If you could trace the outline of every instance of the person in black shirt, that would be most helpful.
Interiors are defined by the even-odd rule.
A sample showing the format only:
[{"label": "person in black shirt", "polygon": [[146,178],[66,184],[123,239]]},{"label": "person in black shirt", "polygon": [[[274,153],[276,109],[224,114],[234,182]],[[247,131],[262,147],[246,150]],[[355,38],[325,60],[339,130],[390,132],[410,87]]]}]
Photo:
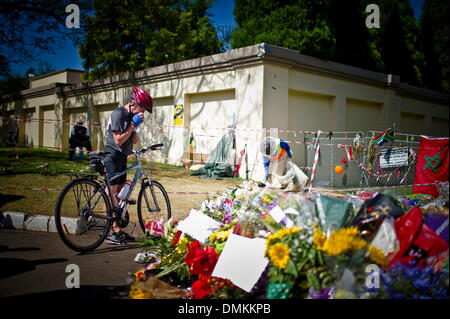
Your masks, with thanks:
[{"label": "person in black shirt", "polygon": [[77,147],[81,147],[81,149],[80,153],[82,154],[82,148],[85,147],[89,153],[90,152],[93,151],[92,150],[89,131],[86,127],[83,126],[83,122],[82,121],[78,121],[76,125],[71,129],[71,135],[69,139],[69,160],[73,160],[74,158],[75,152]]}]

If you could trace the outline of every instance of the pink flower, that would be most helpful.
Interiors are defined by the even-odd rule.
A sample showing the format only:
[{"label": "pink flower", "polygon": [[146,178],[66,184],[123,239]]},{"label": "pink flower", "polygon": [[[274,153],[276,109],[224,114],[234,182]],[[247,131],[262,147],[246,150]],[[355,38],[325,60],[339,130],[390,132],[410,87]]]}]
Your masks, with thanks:
[{"label": "pink flower", "polygon": [[150,234],[151,235],[158,235],[162,237],[164,236],[163,224],[162,221],[149,221],[146,226],[145,228]]}]

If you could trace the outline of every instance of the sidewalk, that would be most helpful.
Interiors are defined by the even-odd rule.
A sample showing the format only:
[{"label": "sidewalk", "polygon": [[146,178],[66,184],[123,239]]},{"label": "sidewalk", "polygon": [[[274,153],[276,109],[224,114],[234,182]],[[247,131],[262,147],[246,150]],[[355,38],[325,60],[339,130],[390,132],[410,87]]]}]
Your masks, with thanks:
[{"label": "sidewalk", "polygon": [[[12,211],[5,211],[0,213],[0,229],[9,229],[24,230],[57,233],[54,216],[38,215],[30,215],[25,213]],[[124,230],[132,236],[138,238],[143,233],[140,227],[137,223],[130,222]],[[73,223],[75,229],[77,219],[73,218],[65,218],[67,224]]]},{"label": "sidewalk", "polygon": [[[134,272],[139,269],[139,264],[135,263],[134,258],[141,248],[135,243],[123,246],[116,246],[103,244],[93,252],[82,254],[73,251],[66,247],[56,233],[0,229],[0,298],[11,297],[22,297],[43,298],[64,297],[68,296],[85,299],[105,299],[119,297],[119,292],[126,292],[129,272]],[[66,272],[66,268],[70,263],[78,266],[80,270],[80,288],[68,289],[65,284],[70,272]]]}]

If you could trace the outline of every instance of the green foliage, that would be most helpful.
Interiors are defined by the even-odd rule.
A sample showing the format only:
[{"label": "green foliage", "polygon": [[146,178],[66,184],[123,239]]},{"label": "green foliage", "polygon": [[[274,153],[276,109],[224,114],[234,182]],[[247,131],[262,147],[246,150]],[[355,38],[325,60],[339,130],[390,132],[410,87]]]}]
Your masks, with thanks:
[{"label": "green foliage", "polygon": [[186,0],[182,1],[170,0],[147,0],[143,1],[133,0],[119,2],[111,0],[105,1],[94,1],[95,16],[87,18],[86,34],[79,48],[80,56],[84,59],[83,66],[89,71],[86,77],[87,81],[97,79],[123,72],[140,70],[154,66],[167,64],[193,58],[214,54],[219,52],[221,44],[208,16],[206,14],[213,1],[207,0]]},{"label": "green foliage", "polygon": [[380,62],[381,58],[380,54],[376,47],[371,42],[373,35],[367,27],[365,22],[367,15],[365,11],[366,5],[361,0],[348,0],[344,2],[337,0],[330,0],[329,18],[334,37],[336,40],[336,48],[332,60],[338,62],[364,68],[370,67],[381,71],[381,66]]},{"label": "green foliage", "polygon": [[74,2],[71,0],[48,0],[44,1],[26,0],[0,0],[0,38],[0,76],[6,76],[10,74],[12,64],[21,64],[34,62],[40,57],[42,53],[54,53],[55,48],[61,45],[69,39],[76,43],[83,31],[84,14],[89,11],[91,0],[80,0],[75,2],[79,6],[81,28],[68,29],[65,24],[65,20],[69,13],[65,12],[66,6]]},{"label": "green foliage", "polygon": [[325,263],[323,253],[316,248],[311,239],[312,234],[310,230],[301,229],[299,231],[284,235],[280,235],[283,231],[276,233],[267,239],[267,248],[266,253],[271,258],[269,253],[270,247],[277,243],[281,243],[287,246],[290,250],[289,259],[285,268],[281,269],[274,265],[269,268],[269,283],[285,283],[292,285],[291,296],[299,296],[306,297],[309,288],[313,287],[318,290],[329,286],[333,279],[333,277]]},{"label": "green foliage", "polygon": [[[399,75],[402,81],[411,85],[420,86],[448,93],[448,33],[448,12],[449,0],[430,1],[425,1],[423,13],[419,27],[412,8],[408,0],[350,0],[346,1],[332,0],[313,1],[309,0],[236,0],[234,12],[238,28],[233,32],[231,46],[235,48],[262,43],[267,43],[299,51],[300,53],[389,74]],[[380,11],[380,28],[367,29],[365,21],[368,15],[365,11],[367,4],[378,4]]]},{"label": "green foliage", "polygon": [[308,0],[298,1],[238,1],[236,3],[235,14],[239,27],[233,34],[231,43],[233,48],[260,43],[267,43],[300,51],[301,53],[327,59],[331,58],[334,52],[335,42],[327,17],[327,10],[328,6],[327,1],[312,1]]},{"label": "green foliage", "polygon": [[425,63],[423,77],[424,84],[426,88],[443,92],[447,94],[449,93],[449,8],[449,0],[427,0],[424,2],[422,15],[420,19],[420,37],[423,49],[425,59]]},{"label": "green foliage", "polygon": [[389,74],[395,74],[400,76],[402,82],[405,82],[411,85],[421,86],[422,80],[421,72],[423,64],[423,56],[420,44],[418,40],[418,27],[414,17],[414,12],[408,0],[395,1],[389,0],[380,0],[378,4],[380,8],[380,28],[376,42],[379,47],[384,64],[384,69],[380,71]]}]

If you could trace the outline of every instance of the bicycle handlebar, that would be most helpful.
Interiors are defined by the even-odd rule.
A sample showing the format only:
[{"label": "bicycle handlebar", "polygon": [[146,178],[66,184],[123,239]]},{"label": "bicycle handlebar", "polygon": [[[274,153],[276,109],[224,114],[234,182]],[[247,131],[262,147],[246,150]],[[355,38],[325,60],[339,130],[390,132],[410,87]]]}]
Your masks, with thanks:
[{"label": "bicycle handlebar", "polygon": [[159,148],[164,146],[164,144],[162,143],[158,144],[156,144],[149,147],[151,150],[156,150],[161,149]]},{"label": "bicycle handlebar", "polygon": [[159,144],[156,144],[152,145],[147,148],[145,148],[139,151],[139,153],[145,153],[150,150],[159,150],[160,148],[161,147],[165,145],[162,143]]}]

